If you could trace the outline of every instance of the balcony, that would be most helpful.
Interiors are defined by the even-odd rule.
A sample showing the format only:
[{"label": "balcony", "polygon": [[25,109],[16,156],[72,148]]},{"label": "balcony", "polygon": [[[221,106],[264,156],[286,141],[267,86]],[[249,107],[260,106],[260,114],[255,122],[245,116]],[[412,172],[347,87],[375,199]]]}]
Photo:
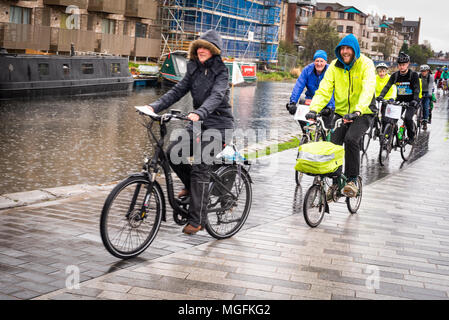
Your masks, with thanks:
[{"label": "balcony", "polygon": [[142,57],[146,57],[159,58],[161,53],[161,40],[159,39],[139,38],[135,38],[135,46],[133,52],[130,54],[133,56]]},{"label": "balcony", "polygon": [[107,53],[117,55],[124,55],[129,56],[134,48],[134,38],[129,36],[124,35],[106,34],[97,34],[97,46],[96,51],[103,53]]},{"label": "balcony", "polygon": [[125,16],[141,18],[150,19],[157,19],[158,4],[157,0],[126,0],[126,5]]},{"label": "balcony", "polygon": [[50,33],[51,35],[50,27],[36,25],[7,23],[0,23],[0,47],[3,47],[7,49],[13,49],[20,50],[31,49],[41,51],[46,51],[50,49]]},{"label": "balcony", "polygon": [[296,17],[296,19],[295,24],[300,25],[309,25],[310,22],[312,18],[310,15],[310,17],[308,16],[300,16]]},{"label": "balcony", "polygon": [[87,9],[88,0],[43,0],[43,4],[46,5],[56,5],[68,7],[69,6],[76,6],[81,9]]},{"label": "balcony", "polygon": [[88,9],[90,11],[103,12],[115,14],[122,14],[122,16],[125,12],[126,4],[126,0],[89,0]]},{"label": "balcony", "polygon": [[67,29],[51,28],[51,40],[50,44],[51,50],[65,52],[69,52],[71,47],[71,43],[74,43],[75,51],[92,52],[95,50],[96,34],[92,31],[79,30],[73,29]]}]

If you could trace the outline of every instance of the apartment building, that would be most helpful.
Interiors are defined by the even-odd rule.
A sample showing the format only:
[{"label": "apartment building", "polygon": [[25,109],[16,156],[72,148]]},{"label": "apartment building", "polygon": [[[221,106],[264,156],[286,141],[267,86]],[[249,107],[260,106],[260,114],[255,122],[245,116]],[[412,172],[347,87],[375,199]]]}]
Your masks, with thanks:
[{"label": "apartment building", "polygon": [[72,42],[76,51],[83,52],[93,52],[142,58],[159,58],[161,47],[161,38],[160,27],[157,23],[158,13],[158,0],[8,0],[0,0],[0,46],[11,52],[41,51],[62,54],[69,54]]},{"label": "apartment building", "polygon": [[285,30],[285,34],[282,39],[297,46],[301,46],[301,39],[305,33],[309,24],[312,20],[315,9],[316,4],[316,0],[287,0],[285,4],[286,8],[283,26]]}]

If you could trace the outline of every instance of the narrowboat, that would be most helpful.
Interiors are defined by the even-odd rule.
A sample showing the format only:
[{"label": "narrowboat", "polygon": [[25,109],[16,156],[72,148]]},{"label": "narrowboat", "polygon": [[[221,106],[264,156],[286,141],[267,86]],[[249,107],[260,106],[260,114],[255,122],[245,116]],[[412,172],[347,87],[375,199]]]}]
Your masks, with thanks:
[{"label": "narrowboat", "polygon": [[129,71],[127,58],[111,56],[73,56],[51,55],[9,54],[3,51],[0,55],[0,70],[4,70],[0,75],[0,99],[24,98],[53,95],[78,95],[117,91],[131,91],[133,84],[133,78]]},{"label": "narrowboat", "polygon": [[137,86],[156,86],[158,82],[159,74],[159,70],[158,66],[143,65],[139,65],[139,66],[136,71],[133,75],[134,81],[134,85]]},{"label": "narrowboat", "polygon": [[187,61],[188,51],[175,51],[161,56],[161,61],[163,61],[161,67],[160,72],[160,76],[164,84],[174,84],[180,81],[184,76],[187,70]]}]

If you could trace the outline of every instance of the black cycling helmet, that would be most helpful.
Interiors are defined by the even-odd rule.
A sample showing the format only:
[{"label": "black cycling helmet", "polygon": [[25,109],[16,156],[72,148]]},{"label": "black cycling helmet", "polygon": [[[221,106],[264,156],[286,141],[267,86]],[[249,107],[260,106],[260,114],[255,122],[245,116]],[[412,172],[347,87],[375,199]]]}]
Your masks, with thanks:
[{"label": "black cycling helmet", "polygon": [[400,52],[397,63],[405,63],[410,62],[410,58],[409,55],[405,54],[404,52]]}]

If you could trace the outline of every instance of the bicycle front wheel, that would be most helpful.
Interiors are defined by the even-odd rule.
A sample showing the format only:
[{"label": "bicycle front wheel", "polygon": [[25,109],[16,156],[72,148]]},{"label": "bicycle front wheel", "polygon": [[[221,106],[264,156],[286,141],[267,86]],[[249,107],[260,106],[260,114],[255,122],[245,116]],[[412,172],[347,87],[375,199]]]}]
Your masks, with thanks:
[{"label": "bicycle front wheel", "polygon": [[238,166],[230,166],[218,172],[216,181],[213,181],[210,188],[207,221],[205,226],[208,233],[213,237],[217,239],[225,239],[233,236],[242,228],[250,212],[252,201],[252,192],[251,181],[249,175],[245,170],[241,170]]},{"label": "bicycle front wheel", "polygon": [[[412,154],[414,149],[414,146],[415,145],[407,143],[403,138],[400,142],[400,148],[401,156],[404,161],[406,161],[410,160]],[[416,124],[417,123],[413,123],[413,129],[415,133],[415,141],[417,138],[418,130]]]},{"label": "bicycle front wheel", "polygon": [[367,132],[362,136],[361,140],[361,144],[360,142],[361,149],[364,155],[366,153],[370,144],[371,138],[371,136],[369,132]]},{"label": "bicycle front wheel", "polygon": [[104,245],[109,252],[116,257],[123,259],[128,259],[137,256],[147,249],[155,237],[160,227],[163,208],[163,195],[160,186],[155,182],[149,191],[149,181],[143,176],[131,176],[118,184],[111,192],[106,200],[101,214],[100,225],[100,231],[102,240]]},{"label": "bicycle front wheel", "polygon": [[314,228],[318,226],[324,218],[325,208],[325,195],[322,191],[321,185],[313,184],[308,190],[306,194],[304,199],[303,210],[303,214],[306,222],[310,227]]},{"label": "bicycle front wheel", "polygon": [[358,187],[358,191],[356,196],[351,198],[346,198],[346,201],[347,207],[351,214],[356,214],[360,206],[362,199],[362,187],[363,189],[362,180],[360,176],[359,176],[355,182],[357,189]]},{"label": "bicycle front wheel", "polygon": [[391,150],[392,146],[393,138],[393,128],[391,124],[387,124],[380,138],[379,160],[381,166],[385,166],[387,164]]}]

